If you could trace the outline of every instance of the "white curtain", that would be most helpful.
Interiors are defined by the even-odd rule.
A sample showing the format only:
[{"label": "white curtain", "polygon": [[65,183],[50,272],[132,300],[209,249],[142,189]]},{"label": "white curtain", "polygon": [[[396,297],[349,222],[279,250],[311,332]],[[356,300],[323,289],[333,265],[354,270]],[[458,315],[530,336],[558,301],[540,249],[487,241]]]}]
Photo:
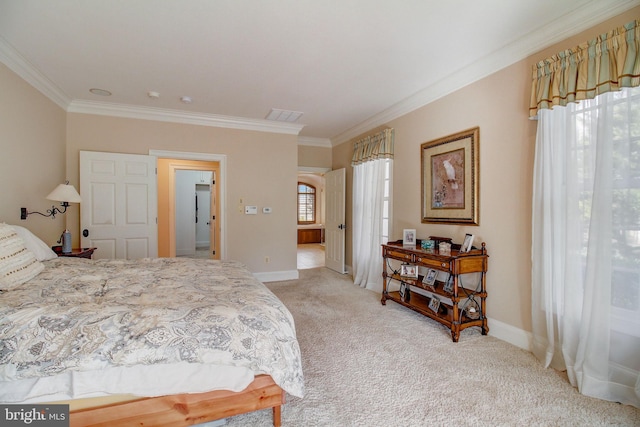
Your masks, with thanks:
[{"label": "white curtain", "polygon": [[532,251],[532,311],[535,355],[548,366],[567,371],[570,382],[586,395],[640,407],[640,87],[602,94],[591,99],[539,111],[534,171]]},{"label": "white curtain", "polygon": [[354,283],[362,287],[382,293],[382,260],[381,256],[382,232],[385,170],[387,159],[377,159],[354,165],[353,174],[353,261],[353,271]]}]

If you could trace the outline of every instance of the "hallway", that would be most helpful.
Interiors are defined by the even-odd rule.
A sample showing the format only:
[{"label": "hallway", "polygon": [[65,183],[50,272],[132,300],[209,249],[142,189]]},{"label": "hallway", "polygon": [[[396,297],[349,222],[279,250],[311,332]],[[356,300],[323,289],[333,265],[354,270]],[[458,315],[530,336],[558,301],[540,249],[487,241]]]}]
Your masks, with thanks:
[{"label": "hallway", "polygon": [[318,244],[297,244],[297,269],[307,269],[321,267],[325,266],[325,250],[324,245]]}]

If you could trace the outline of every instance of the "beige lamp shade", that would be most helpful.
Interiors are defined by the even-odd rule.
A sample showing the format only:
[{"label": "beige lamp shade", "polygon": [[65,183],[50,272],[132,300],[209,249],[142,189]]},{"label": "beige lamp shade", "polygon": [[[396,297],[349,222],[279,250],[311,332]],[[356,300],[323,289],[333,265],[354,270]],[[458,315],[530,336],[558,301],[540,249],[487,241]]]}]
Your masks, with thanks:
[{"label": "beige lamp shade", "polygon": [[62,202],[77,203],[81,203],[81,198],[73,185],[67,184],[59,184],[46,198],[49,200]]}]

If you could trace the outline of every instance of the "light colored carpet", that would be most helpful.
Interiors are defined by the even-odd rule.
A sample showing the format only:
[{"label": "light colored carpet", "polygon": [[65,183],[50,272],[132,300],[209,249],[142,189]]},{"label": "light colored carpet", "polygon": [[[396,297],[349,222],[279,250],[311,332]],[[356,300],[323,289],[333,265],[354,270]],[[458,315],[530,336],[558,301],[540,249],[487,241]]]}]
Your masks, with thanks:
[{"label": "light colored carpet", "polygon": [[[542,367],[532,354],[491,336],[482,336],[478,327],[464,330],[458,343],[452,343],[449,329],[389,300],[386,306],[380,305],[380,295],[353,285],[350,276],[341,275],[324,268],[300,270],[300,280],[268,283],[268,287],[285,303],[294,316],[303,358],[306,394],[302,400],[288,395],[282,414],[283,427],[314,426],[480,426],[640,426],[640,409],[583,396],[568,383],[564,374]],[[272,426],[271,410],[264,410],[227,419],[227,427]]]}]

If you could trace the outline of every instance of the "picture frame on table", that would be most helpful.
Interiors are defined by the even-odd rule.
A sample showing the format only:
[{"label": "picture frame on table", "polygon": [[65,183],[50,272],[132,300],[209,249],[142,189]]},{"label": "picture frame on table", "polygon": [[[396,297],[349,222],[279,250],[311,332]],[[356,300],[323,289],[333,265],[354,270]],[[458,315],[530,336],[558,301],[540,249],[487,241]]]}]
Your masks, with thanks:
[{"label": "picture frame on table", "polygon": [[410,299],[410,285],[405,282],[401,282],[400,285],[399,294],[402,301],[408,302]]},{"label": "picture frame on table", "polygon": [[402,241],[403,243],[403,247],[415,247],[417,242],[416,237],[416,230],[414,229],[404,229],[403,232],[403,237]]},{"label": "picture frame on table", "polygon": [[402,264],[401,266],[400,275],[403,277],[416,279],[418,276],[418,268],[416,265],[406,264]]},{"label": "picture frame on table", "polygon": [[450,275],[446,281],[442,290],[448,293],[453,293],[454,291],[454,275]]},{"label": "picture frame on table", "polygon": [[435,285],[436,279],[438,275],[438,271],[434,269],[429,269],[423,279],[423,284],[430,287],[434,287]]},{"label": "picture frame on table", "polygon": [[438,313],[438,312],[440,305],[440,300],[436,297],[434,296],[430,299],[429,304],[429,309],[430,309],[436,313]]},{"label": "picture frame on table", "polygon": [[433,223],[479,225],[479,126],[464,131],[421,144],[421,199],[422,204],[421,223]]},{"label": "picture frame on table", "polygon": [[474,238],[474,235],[472,234],[467,233],[462,244],[459,252],[462,253],[467,253],[471,251]]}]

